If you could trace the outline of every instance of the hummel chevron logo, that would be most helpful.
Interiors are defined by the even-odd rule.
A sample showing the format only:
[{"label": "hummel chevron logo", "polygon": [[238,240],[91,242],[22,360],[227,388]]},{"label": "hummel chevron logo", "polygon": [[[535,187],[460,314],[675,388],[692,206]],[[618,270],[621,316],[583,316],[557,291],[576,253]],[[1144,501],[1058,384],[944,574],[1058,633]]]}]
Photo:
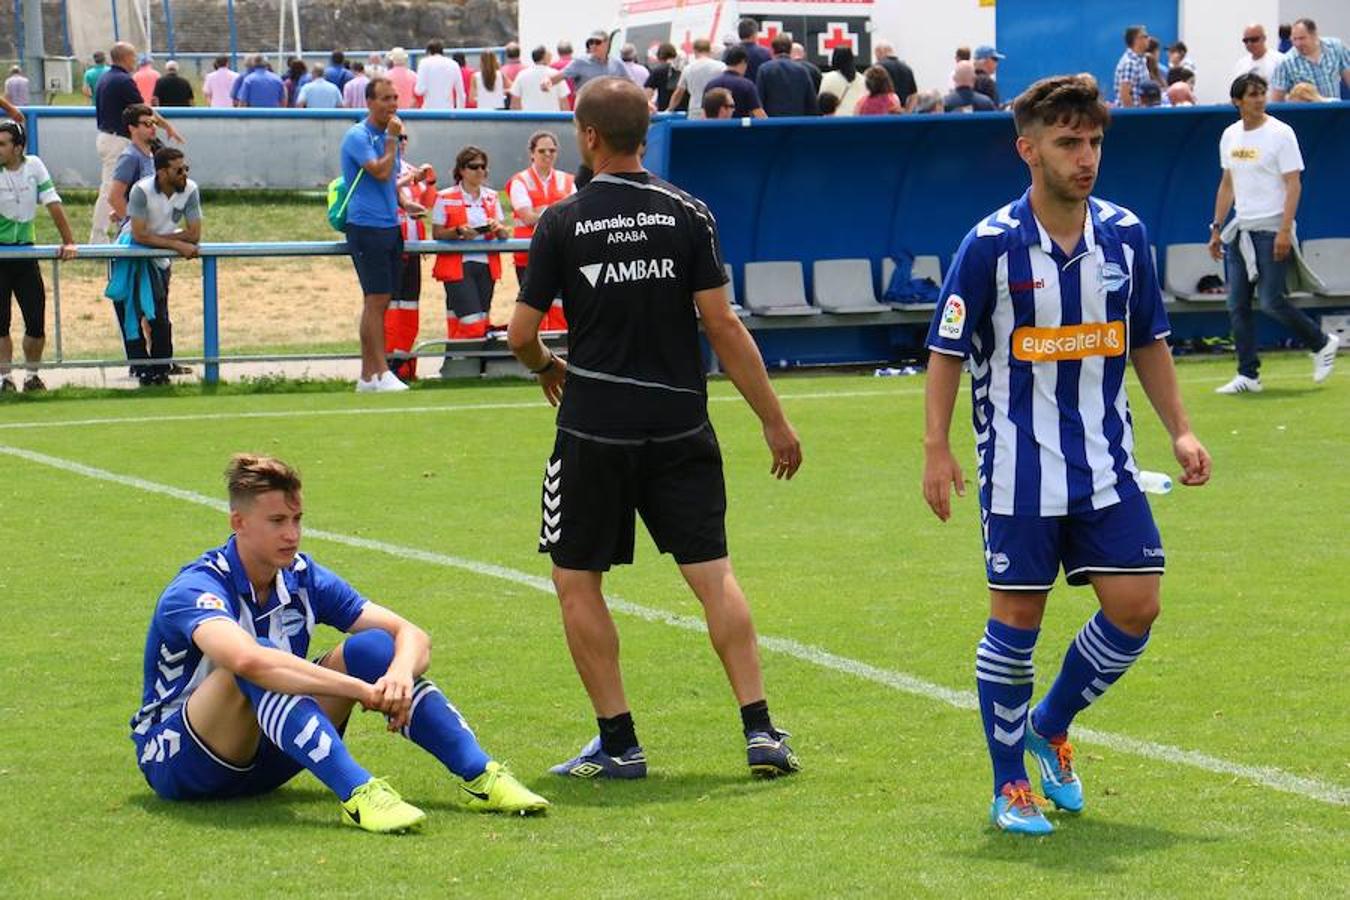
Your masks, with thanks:
[{"label": "hummel chevron logo", "polygon": [[161,644],[160,649],[160,654],[163,660],[167,663],[174,663],[183,659],[187,654],[188,650],[184,649],[176,653],[169,653],[167,645]]},{"label": "hummel chevron logo", "polygon": [[164,685],[160,680],[156,679],[154,686],[155,691],[161,699],[166,698],[172,691],[172,689]]},{"label": "hummel chevron logo", "polygon": [[994,730],[994,736],[997,741],[1011,747],[1022,738],[1025,730],[1025,724],[1019,726],[1011,732],[1005,730],[1000,726],[996,724]]},{"label": "hummel chevron logo", "polygon": [[561,533],[560,529],[550,529],[546,527],[543,531],[543,539],[546,544],[554,544],[560,539]]},{"label": "hummel chevron logo", "polygon": [[1016,723],[1024,717],[1029,703],[1025,702],[1016,708],[1008,708],[994,701],[994,712],[996,716],[1010,723]]},{"label": "hummel chevron logo", "polygon": [[165,679],[171,681],[175,680],[183,674],[185,666],[181,665],[174,667],[168,667],[163,663],[159,663],[158,669]]},{"label": "hummel chevron logo", "polygon": [[579,267],[581,272],[592,286],[595,287],[604,264],[602,262]]},{"label": "hummel chevron logo", "polygon": [[551,477],[555,476],[560,472],[561,466],[561,459],[549,462],[546,468],[546,476]]},{"label": "hummel chevron logo", "polygon": [[561,517],[561,513],[556,513],[552,515],[545,513],[543,519],[547,527],[555,528],[559,525]]},{"label": "hummel chevron logo", "polygon": [[560,496],[546,493],[543,498],[544,506],[550,511],[555,511],[559,508],[561,500]]},{"label": "hummel chevron logo", "polygon": [[556,478],[549,479],[544,482],[544,490],[551,493],[555,493],[558,491],[560,483],[560,479],[555,477]]}]

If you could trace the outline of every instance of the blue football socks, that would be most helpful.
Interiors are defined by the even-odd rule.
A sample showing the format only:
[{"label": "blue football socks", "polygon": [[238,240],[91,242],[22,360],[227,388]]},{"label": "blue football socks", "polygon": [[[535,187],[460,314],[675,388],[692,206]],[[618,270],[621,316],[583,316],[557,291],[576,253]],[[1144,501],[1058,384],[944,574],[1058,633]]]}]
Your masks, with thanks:
[{"label": "blue football socks", "polygon": [[1034,667],[1031,658],[1040,629],[1021,629],[990,619],[976,653],[976,676],[980,709],[993,768],[995,796],[1005,783],[1028,780],[1024,759],[1025,731],[1028,707],[1034,689]]},{"label": "blue football socks", "polygon": [[289,757],[311,772],[343,801],[348,800],[355,789],[373,777],[356,762],[347,749],[340,734],[315,700],[307,695],[291,695],[268,691],[236,675],[236,682],[253,706],[263,734]]},{"label": "blue football socks", "polygon": [[1149,634],[1137,637],[1125,633],[1108,621],[1100,610],[1081,629],[1069,646],[1060,671],[1050,690],[1033,711],[1032,724],[1038,734],[1046,738],[1053,738],[1066,733],[1075,715],[1097,700],[1111,684],[1115,683],[1143,653],[1149,638]]},{"label": "blue football socks", "polygon": [[[459,712],[430,679],[420,678],[414,682],[410,719],[401,733],[434,756],[454,774],[466,780],[472,780],[485,771],[490,758],[480,747],[473,732]],[[348,673],[372,684],[385,674],[394,654],[394,640],[388,633],[378,629],[372,629],[352,636],[343,643],[343,657]]]}]

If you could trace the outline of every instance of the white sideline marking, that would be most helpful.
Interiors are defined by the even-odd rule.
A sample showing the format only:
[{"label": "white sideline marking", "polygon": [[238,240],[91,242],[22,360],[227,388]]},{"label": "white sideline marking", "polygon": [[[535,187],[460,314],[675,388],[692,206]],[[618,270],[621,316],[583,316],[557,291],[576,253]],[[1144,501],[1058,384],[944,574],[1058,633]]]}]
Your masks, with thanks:
[{"label": "white sideline marking", "polygon": [[[1237,763],[1194,751],[1087,728],[1075,728],[1076,739],[1126,753],[1244,779],[1270,788],[1335,805],[1350,806],[1350,788],[1301,776],[1272,767]],[[760,646],[821,667],[964,710],[979,708],[974,693],[944,687],[902,672],[883,669],[790,639],[759,635]],[[551,580],[498,565],[307,527],[308,537],[505,580],[552,595],[554,590]],[[189,502],[224,512],[228,507],[224,500],[20,448],[0,445],[0,453],[79,475]],[[698,633],[706,633],[705,623],[700,619],[646,607],[611,595],[606,598],[611,609],[643,620]]]},{"label": "white sideline marking", "polygon": [[[307,409],[284,411],[267,411],[89,418],[80,419],[0,423],[0,430],[26,430],[81,426],[262,419],[285,419],[336,416],[395,415],[531,409],[548,408],[545,400],[428,406]],[[920,396],[924,393],[923,387],[882,390],[828,391],[780,394],[780,400],[787,401],[844,398]],[[1222,384],[1231,376],[1179,379],[1180,384]],[[1265,381],[1304,380],[1308,377],[1287,373],[1264,376]],[[708,396],[709,403],[741,402],[740,395]]]},{"label": "white sideline marking", "polygon": [[[379,408],[341,408],[313,410],[269,411],[91,418],[85,419],[0,423],[0,430],[23,430],[75,426],[110,425],[178,422],[347,416],[416,414],[549,408],[544,400],[513,402]],[[836,398],[876,397],[920,395],[924,392],[921,388],[883,391],[854,391],[820,392],[780,395],[781,400],[810,400]],[[740,395],[728,396],[709,396],[708,401],[717,403],[741,401]]]}]

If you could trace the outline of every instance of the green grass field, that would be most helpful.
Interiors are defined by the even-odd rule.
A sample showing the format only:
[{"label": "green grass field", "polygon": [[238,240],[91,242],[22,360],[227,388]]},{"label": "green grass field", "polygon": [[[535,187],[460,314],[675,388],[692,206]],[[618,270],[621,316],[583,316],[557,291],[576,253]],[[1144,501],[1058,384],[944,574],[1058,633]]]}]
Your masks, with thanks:
[{"label": "green grass field", "polygon": [[[756,421],[726,382],[713,385],[711,410],[726,454],[732,556],[756,613],[771,704],[807,768],[795,779],[759,784],[748,779],[735,706],[675,568],[639,533],[637,562],[608,578],[624,643],[627,685],[654,774],[645,783],[567,783],[544,772],[590,738],[595,725],[566,650],[543,556],[536,553],[539,478],[552,440],[552,418],[534,387],[517,383],[361,397],[342,392],[165,394],[109,399],[76,393],[0,405],[0,592],[7,618],[0,689],[0,782],[8,803],[0,848],[0,892],[6,896],[1062,896],[1328,896],[1350,884],[1350,688],[1345,677],[1349,626],[1346,374],[1314,388],[1304,355],[1270,357],[1264,395],[1226,399],[1211,392],[1230,375],[1230,361],[1184,361],[1179,369],[1197,431],[1216,459],[1213,484],[1153,499],[1169,558],[1163,613],[1143,661],[1080,721],[1101,735],[1079,744],[1089,809],[1044,840],[1015,839],[989,828],[987,759],[973,699],[973,650],[987,615],[976,502],[968,496],[941,526],[920,499],[922,379],[788,378],[776,382],[805,445],[806,463],[797,481],[772,482]],[[483,818],[454,808],[454,783],[434,761],[363,715],[347,731],[355,755],[431,815],[423,835],[389,839],[339,828],[336,801],[307,774],[267,798],[186,806],[157,801],[137,772],[126,721],[138,705],[144,632],[157,594],[181,564],[227,538],[225,516],[186,491],[218,499],[227,455],[246,448],[278,454],[304,472],[308,552],[427,628],[436,642],[432,673],[492,752],[556,804],[546,818]],[[1056,589],[1036,657],[1044,689],[1069,639],[1093,607],[1088,591]],[[1165,436],[1134,387],[1140,465],[1173,470]],[[968,398],[961,398],[958,455],[969,460]]]}]

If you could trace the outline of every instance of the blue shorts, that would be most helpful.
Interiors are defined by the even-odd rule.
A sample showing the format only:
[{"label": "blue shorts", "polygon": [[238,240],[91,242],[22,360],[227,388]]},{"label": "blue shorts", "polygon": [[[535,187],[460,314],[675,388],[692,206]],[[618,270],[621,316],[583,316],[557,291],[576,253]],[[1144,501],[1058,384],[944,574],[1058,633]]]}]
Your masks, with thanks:
[{"label": "blue shorts", "polygon": [[1088,585],[1092,574],[1164,573],[1165,559],[1160,536],[1145,497],[1141,493],[1104,509],[1058,517],[1010,516],[982,513],[988,586],[993,589],[1015,591],[1047,591],[1053,586],[1061,565],[1070,586]]},{"label": "blue shorts", "polygon": [[403,242],[402,233],[398,227],[372,227],[347,223],[345,230],[348,248],[364,295],[391,295],[398,292],[402,265]]},{"label": "blue shorts", "polygon": [[287,782],[303,768],[263,735],[253,760],[241,767],[219,758],[195,733],[186,718],[184,706],[151,728],[143,735],[133,734],[140,769],[150,787],[164,800],[182,800],[219,799],[267,793]]}]

